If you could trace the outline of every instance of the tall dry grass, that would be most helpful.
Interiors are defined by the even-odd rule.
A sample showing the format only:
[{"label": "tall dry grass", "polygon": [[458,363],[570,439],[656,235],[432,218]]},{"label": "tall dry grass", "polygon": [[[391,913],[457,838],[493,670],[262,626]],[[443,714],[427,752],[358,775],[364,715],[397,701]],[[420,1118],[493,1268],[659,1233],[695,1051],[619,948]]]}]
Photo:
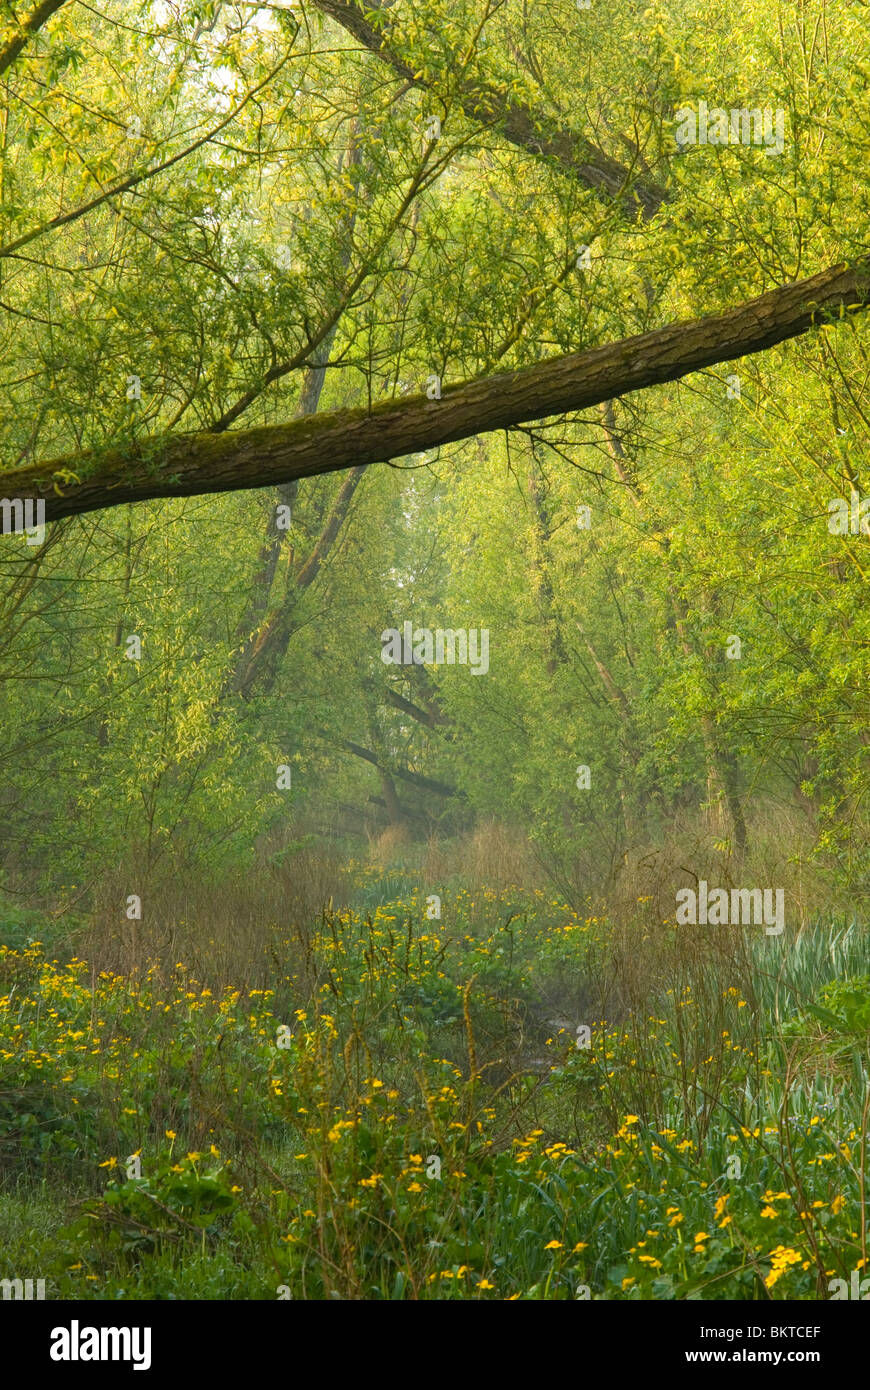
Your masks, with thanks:
[{"label": "tall dry grass", "polygon": [[[305,937],[329,903],[341,904],[348,891],[348,878],[336,856],[314,848],[298,848],[274,862],[261,863],[249,873],[214,881],[192,875],[143,881],[132,865],[108,871],[95,886],[89,924],[77,937],[74,948],[95,970],[133,976],[156,964],[158,976],[169,978],[176,963],[181,961],[198,980],[214,990],[241,985],[260,989],[301,968]],[[142,920],[127,918],[127,901],[133,884],[141,898]]]}]

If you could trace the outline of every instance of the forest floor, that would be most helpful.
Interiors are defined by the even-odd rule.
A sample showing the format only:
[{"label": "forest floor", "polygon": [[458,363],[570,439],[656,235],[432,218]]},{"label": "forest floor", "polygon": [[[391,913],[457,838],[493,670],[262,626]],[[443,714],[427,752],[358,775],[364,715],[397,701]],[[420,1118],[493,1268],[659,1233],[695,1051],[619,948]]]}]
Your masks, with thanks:
[{"label": "forest floor", "polygon": [[578,912],[539,891],[460,889],[438,901],[381,869],[357,867],[353,904],[301,925],[265,927],[236,979],[166,954],[124,974],[71,955],[50,923],[0,915],[0,1278],[45,1278],[49,1297],[107,1299],[829,1299],[867,1268],[866,1165],[870,934],[858,921],[824,921],[776,939],[749,928],[675,927],[640,900],[630,924]]}]

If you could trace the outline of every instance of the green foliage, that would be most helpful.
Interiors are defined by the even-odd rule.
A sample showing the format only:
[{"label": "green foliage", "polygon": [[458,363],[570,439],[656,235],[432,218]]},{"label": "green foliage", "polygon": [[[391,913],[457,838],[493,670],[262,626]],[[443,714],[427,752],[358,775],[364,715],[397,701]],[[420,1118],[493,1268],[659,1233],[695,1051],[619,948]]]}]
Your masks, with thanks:
[{"label": "green foliage", "polygon": [[[303,1297],[576,1299],[579,1284],[601,1299],[814,1298],[863,1259],[869,967],[866,534],[830,527],[830,503],[868,494],[866,315],[844,315],[789,342],[581,412],[549,417],[354,474],[301,479],[280,489],[142,502],[54,524],[41,545],[0,537],[0,1065],[0,1163],[11,1186],[5,1259],[22,1259],[29,1221],[53,1255],[63,1297],[273,1297],[282,1281]],[[274,427],[302,414],[329,454],[332,410],[365,433],[373,405],[457,383],[525,367],[728,308],[869,252],[867,7],[676,0],[592,6],[415,0],[363,12],[388,52],[362,46],[311,0],[292,8],[114,1],[110,7],[63,5],[5,68],[0,146],[0,475],[46,462],[57,494],[109,466],[120,480],[185,479],[186,435],[209,460],[209,441],[243,426],[274,459]],[[789,928],[781,941],[724,934],[716,945],[673,926],[674,884],[701,878],[784,886]],[[707,106],[783,111],[783,151],[736,143],[676,148],[676,111]],[[412,627],[489,632],[489,669],[382,662],[383,633]],[[86,1206],[60,1237],[55,1173]],[[144,1176],[102,1184],[140,1152]],[[194,949],[197,973],[175,960],[177,939]],[[334,864],[302,881],[326,845]],[[578,1022],[593,1029],[589,1051],[574,1046]]]},{"label": "green foliage", "polygon": [[870,977],[864,976],[854,979],[831,982],[821,993],[821,1004],[807,1006],[807,1012],[841,1034],[849,1034],[861,1037],[870,1032]]},{"label": "green foliage", "polygon": [[[100,1199],[85,1203],[81,1217],[62,1235],[71,1241],[74,1249],[92,1261],[94,1246],[109,1255],[116,1251],[124,1255],[138,1258],[160,1252],[171,1242],[176,1244],[185,1238],[214,1236],[234,1213],[239,1214],[238,1203],[223,1164],[199,1170],[201,1155],[194,1158],[189,1155],[183,1162],[173,1163],[168,1155],[159,1160],[153,1175],[110,1183]],[[252,1230],[249,1217],[235,1223],[239,1230]]]},{"label": "green foliage", "polygon": [[[765,1004],[746,996],[764,951],[756,941],[725,954],[646,919],[634,946],[648,966],[645,998],[618,1023],[599,1013],[625,966],[614,924],[532,898],[518,914],[516,893],[462,892],[443,903],[449,935],[412,898],[384,904],[374,914],[338,913],[307,934],[311,981],[279,1001],[273,990],[199,990],[186,973],[152,992],[120,976],[99,975],[92,988],[81,963],[48,963],[37,946],[3,955],[7,991],[0,1012],[6,1095],[23,1095],[40,1071],[45,1133],[66,1107],[75,1146],[47,1146],[41,1169],[27,1150],[5,1155],[6,1187],[20,1194],[0,1220],[11,1268],[22,1259],[19,1203],[30,1201],[46,1264],[65,1297],[277,1297],[428,1298],[619,1299],[815,1299],[859,1264],[863,1213],[859,1157],[865,1138],[866,1057],[847,1070],[783,1064],[812,1008],[780,1027],[775,991]],[[781,976],[797,999],[815,991],[821,1010],[841,1021],[841,1040],[862,1028],[869,976],[867,932],[834,926],[782,947]],[[546,1016],[555,985],[580,972],[599,1005],[581,1004],[592,1030],[588,1048]],[[59,1164],[80,1196],[63,1224],[58,1213],[70,1200],[48,1185]],[[99,1024],[82,1039],[73,1023],[92,1016]],[[844,948],[852,969],[840,980],[834,974]],[[471,919],[476,899],[486,903],[488,922]]]}]

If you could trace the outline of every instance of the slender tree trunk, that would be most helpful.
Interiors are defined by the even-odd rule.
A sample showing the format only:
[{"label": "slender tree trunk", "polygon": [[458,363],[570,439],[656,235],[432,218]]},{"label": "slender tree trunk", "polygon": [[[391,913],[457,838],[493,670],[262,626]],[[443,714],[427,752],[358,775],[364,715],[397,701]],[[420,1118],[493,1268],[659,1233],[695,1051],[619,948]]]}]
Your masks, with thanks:
[{"label": "slender tree trunk", "polygon": [[[732,842],[735,857],[742,861],[747,848],[747,832],[739,792],[739,770],[733,754],[724,745],[712,714],[708,712],[701,716],[700,725],[706,764],[706,813],[708,828],[718,836],[728,835]],[[639,510],[643,505],[643,496],[637,476],[625,451],[618,431],[612,402],[605,402],[600,409],[607,446],[621,482],[626,486],[634,504]],[[687,617],[685,605],[678,593],[674,579],[669,579],[667,587],[676,629],[684,656],[690,660],[693,653],[687,629]],[[666,537],[661,546],[673,570],[669,544]],[[715,682],[711,672],[709,679],[712,700],[716,698]],[[709,653],[706,666],[710,672]]]}]

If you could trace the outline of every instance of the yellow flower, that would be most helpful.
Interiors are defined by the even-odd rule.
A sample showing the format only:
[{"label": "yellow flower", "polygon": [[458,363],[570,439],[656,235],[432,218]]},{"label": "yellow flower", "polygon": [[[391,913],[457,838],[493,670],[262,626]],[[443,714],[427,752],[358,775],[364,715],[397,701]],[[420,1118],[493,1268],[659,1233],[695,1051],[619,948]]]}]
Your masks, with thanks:
[{"label": "yellow flower", "polygon": [[577,1253],[582,1251],[587,1248],[588,1243],[580,1242],[573,1247],[572,1253]]},{"label": "yellow flower", "polygon": [[173,1142],[176,1138],[176,1132],[171,1130],[165,1130],[165,1136]]},{"label": "yellow flower", "polygon": [[546,1250],[558,1249],[562,1249],[563,1245],[560,1241],[553,1240],[543,1247]]},{"label": "yellow flower", "polygon": [[407,1190],[410,1194],[410,1192],[419,1192],[423,1190],[421,1184],[414,1182],[408,1186]]},{"label": "yellow flower", "polygon": [[112,1168],[116,1167],[118,1162],[117,1157],[113,1156],[98,1165],[101,1168]]},{"label": "yellow flower", "polygon": [[762,1210],[760,1214],[762,1218],[771,1219],[775,1219],[778,1214],[775,1209],[770,1206],[765,1206]]},{"label": "yellow flower", "polygon": [[766,1287],[771,1288],[788,1269],[791,1265],[801,1263],[801,1257],[799,1253],[791,1248],[780,1245],[770,1252],[772,1268],[765,1280]]},{"label": "yellow flower", "polygon": [[494,1285],[485,1278],[480,1280],[477,1286],[480,1289],[494,1289]]},{"label": "yellow flower", "polygon": [[840,1213],[846,1203],[845,1199],[842,1195],[838,1195],[833,1200],[831,1204],[831,1212],[836,1215]]}]

